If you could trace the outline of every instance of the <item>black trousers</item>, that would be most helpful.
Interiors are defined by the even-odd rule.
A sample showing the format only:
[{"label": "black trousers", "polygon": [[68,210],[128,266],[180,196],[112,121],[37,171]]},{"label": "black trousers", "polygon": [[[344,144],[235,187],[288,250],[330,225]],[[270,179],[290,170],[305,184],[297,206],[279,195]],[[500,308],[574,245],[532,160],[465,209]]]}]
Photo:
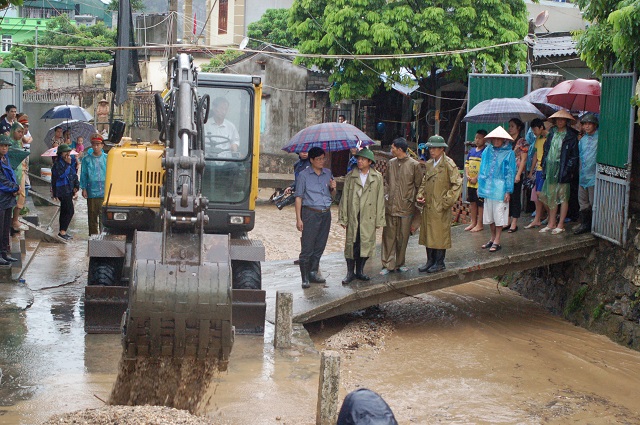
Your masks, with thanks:
[{"label": "black trousers", "polygon": [[0,209],[0,251],[10,254],[10,230],[12,222],[13,207],[5,209]]},{"label": "black trousers", "polygon": [[303,224],[303,228],[301,240],[301,251],[299,257],[299,261],[309,265],[318,264],[326,246],[331,224],[331,212],[328,210],[325,212],[314,211],[303,207],[301,213],[301,217]]},{"label": "black trousers", "polygon": [[509,216],[514,218],[518,218],[521,216],[522,206],[521,201],[522,183],[522,179],[518,183],[514,183],[514,188],[510,198],[509,205]]},{"label": "black trousers", "polygon": [[60,231],[67,231],[69,225],[74,214],[73,195],[68,195],[70,196],[59,197],[60,205],[59,221],[59,225]]}]

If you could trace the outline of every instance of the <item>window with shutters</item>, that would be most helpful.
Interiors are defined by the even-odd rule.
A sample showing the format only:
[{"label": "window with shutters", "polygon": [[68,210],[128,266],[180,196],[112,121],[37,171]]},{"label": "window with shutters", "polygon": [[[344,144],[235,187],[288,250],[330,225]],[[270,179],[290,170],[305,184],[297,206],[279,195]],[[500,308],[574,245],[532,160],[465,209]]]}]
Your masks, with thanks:
[{"label": "window with shutters", "polygon": [[219,13],[218,30],[218,34],[227,34],[228,16],[228,0],[219,0]]}]

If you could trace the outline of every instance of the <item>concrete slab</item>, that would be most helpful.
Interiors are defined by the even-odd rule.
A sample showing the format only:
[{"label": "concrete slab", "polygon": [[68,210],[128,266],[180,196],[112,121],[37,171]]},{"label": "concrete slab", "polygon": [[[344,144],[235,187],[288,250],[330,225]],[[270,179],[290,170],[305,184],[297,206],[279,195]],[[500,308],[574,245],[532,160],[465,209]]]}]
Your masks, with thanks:
[{"label": "concrete slab", "polygon": [[425,247],[418,245],[417,235],[411,237],[407,251],[407,266],[411,269],[405,273],[394,272],[384,276],[378,275],[381,268],[379,249],[376,258],[370,259],[364,270],[372,277],[370,282],[355,281],[345,287],[340,283],[346,271],[346,264],[341,253],[323,256],[320,267],[327,281],[325,285],[312,284],[310,289],[301,289],[299,268],[290,261],[282,261],[262,263],[263,287],[267,292],[267,317],[270,322],[274,320],[275,297],[277,291],[293,293],[294,322],[305,323],[321,320],[396,299],[428,292],[488,277],[496,277],[513,272],[586,257],[596,244],[596,238],[590,234],[575,236],[567,232],[560,235],[542,234],[535,229],[529,230],[522,229],[518,232],[510,234],[503,233],[501,240],[503,249],[495,253],[491,253],[479,247],[491,237],[488,228],[481,232],[475,233],[464,232],[463,226],[457,226],[452,229],[453,248],[447,251],[445,271],[433,274],[419,273],[417,268],[426,262]]}]

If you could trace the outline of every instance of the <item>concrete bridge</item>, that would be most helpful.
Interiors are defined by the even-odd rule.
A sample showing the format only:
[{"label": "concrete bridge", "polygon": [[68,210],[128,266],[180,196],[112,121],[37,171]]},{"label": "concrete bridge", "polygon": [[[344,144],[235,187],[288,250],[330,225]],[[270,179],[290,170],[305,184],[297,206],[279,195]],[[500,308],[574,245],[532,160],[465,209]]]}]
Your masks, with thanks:
[{"label": "concrete bridge", "polygon": [[587,257],[598,241],[590,234],[575,236],[570,233],[571,227],[567,226],[568,231],[560,235],[542,234],[535,229],[526,230],[522,224],[519,231],[511,234],[503,233],[501,240],[502,250],[492,253],[480,248],[491,236],[487,225],[482,232],[474,233],[464,232],[464,226],[457,226],[452,229],[453,248],[447,251],[446,270],[435,274],[419,273],[417,268],[426,262],[425,247],[418,245],[418,235],[411,237],[407,253],[407,265],[411,270],[405,273],[394,272],[384,276],[378,275],[381,268],[379,249],[376,258],[369,259],[364,271],[372,277],[370,282],[354,281],[345,287],[340,282],[346,273],[346,264],[341,252],[322,257],[320,269],[327,280],[326,284],[311,284],[311,288],[305,290],[301,288],[299,269],[291,260],[263,263],[263,287],[267,292],[267,316],[270,321],[274,320],[276,291],[291,292],[293,296],[294,322],[307,323],[330,318],[389,301],[420,294],[485,278],[494,278],[510,273]]}]

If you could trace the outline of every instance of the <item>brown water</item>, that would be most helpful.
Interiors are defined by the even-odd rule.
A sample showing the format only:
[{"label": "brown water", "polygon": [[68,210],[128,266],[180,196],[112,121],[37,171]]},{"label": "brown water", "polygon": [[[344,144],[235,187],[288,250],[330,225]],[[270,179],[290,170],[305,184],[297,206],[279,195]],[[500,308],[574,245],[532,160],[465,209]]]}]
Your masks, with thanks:
[{"label": "brown water", "polygon": [[[379,392],[392,408],[400,424],[428,424],[441,423],[464,424],[502,423],[507,424],[640,424],[640,403],[636,394],[640,384],[640,353],[627,349],[548,314],[537,305],[504,288],[497,289],[494,281],[484,280],[417,297],[386,304],[348,322],[336,320],[310,326],[317,349],[338,349],[342,354],[341,398],[356,387],[366,387]],[[314,424],[319,360],[317,352],[300,340],[292,350],[276,351],[271,347],[272,330],[269,326],[265,338],[238,336],[227,371],[215,378],[199,411],[220,424]],[[51,414],[102,406],[115,379],[120,348],[115,335],[87,335],[84,340],[84,360],[72,349],[67,363],[61,360],[46,373],[39,369],[40,381],[26,399],[3,409],[0,423],[25,424],[39,423]]]}]

